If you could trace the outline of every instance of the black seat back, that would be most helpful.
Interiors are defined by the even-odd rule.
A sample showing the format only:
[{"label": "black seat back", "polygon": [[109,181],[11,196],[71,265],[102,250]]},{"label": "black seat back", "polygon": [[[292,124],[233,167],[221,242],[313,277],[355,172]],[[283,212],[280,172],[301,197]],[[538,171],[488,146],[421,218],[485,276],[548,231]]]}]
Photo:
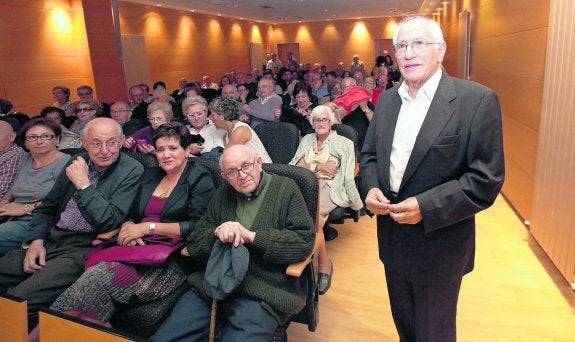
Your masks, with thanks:
[{"label": "black seat back", "polygon": [[299,144],[299,131],[296,125],[286,122],[264,122],[257,125],[254,129],[273,162],[273,163],[288,164],[294,156]]}]

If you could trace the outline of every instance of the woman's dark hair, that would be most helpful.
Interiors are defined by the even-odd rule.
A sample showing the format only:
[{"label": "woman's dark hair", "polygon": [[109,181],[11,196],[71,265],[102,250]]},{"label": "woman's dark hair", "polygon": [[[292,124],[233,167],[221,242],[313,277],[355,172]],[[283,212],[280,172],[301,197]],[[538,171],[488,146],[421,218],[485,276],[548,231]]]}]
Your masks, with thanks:
[{"label": "woman's dark hair", "polygon": [[54,122],[50,120],[46,119],[42,117],[36,117],[29,120],[20,128],[19,133],[19,137],[22,142],[25,141],[25,137],[28,130],[35,126],[43,126],[49,128],[53,132],[57,139],[61,136],[61,126]]},{"label": "woman's dark hair", "polygon": [[391,55],[388,54],[384,56],[384,64],[388,66],[394,65],[393,64],[393,60],[391,56]]},{"label": "woman's dark hair", "polygon": [[342,79],[348,77],[352,77],[351,72],[346,70],[346,71],[343,72],[341,77]]},{"label": "woman's dark hair", "polygon": [[159,87],[157,86],[163,86],[164,89],[167,89],[165,82],[161,81],[158,81],[153,84],[153,90],[155,90]]},{"label": "woman's dark hair", "polygon": [[375,62],[376,67],[378,67],[382,66],[385,62],[385,57],[381,55],[376,58],[376,64]]},{"label": "woman's dark hair", "polygon": [[300,81],[295,84],[294,88],[293,93],[292,92],[294,98],[302,91],[304,91],[307,95],[311,102],[312,96],[312,88],[310,84],[304,81]]},{"label": "woman's dark hair", "polygon": [[44,108],[43,108],[40,113],[41,118],[45,118],[49,113],[56,112],[60,115],[60,119],[64,119],[65,118],[65,114],[64,110],[61,109],[56,107],[49,106]]},{"label": "woman's dark hair", "polygon": [[174,121],[163,124],[154,131],[153,138],[154,147],[157,140],[161,138],[174,138],[178,139],[180,144],[184,149],[188,147],[191,143],[191,135],[187,127],[183,124],[179,122]]},{"label": "woman's dark hair", "polygon": [[0,113],[5,114],[9,113],[13,107],[13,105],[10,101],[6,99],[0,98]]},{"label": "woman's dark hair", "polygon": [[229,121],[239,120],[240,115],[241,111],[240,106],[240,102],[236,100],[230,98],[222,97],[221,96],[216,98],[210,103],[208,107],[210,112],[214,112],[218,114],[223,116],[224,120]]}]

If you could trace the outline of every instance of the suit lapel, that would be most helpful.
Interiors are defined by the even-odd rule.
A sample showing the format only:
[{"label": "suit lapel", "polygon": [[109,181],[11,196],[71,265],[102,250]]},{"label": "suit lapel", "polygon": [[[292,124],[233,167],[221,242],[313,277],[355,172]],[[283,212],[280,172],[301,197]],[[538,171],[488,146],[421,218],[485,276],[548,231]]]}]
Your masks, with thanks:
[{"label": "suit lapel", "polygon": [[454,109],[451,107],[450,102],[455,99],[456,95],[452,80],[444,71],[443,74],[427,114],[418,135],[400,185],[400,191],[413,175],[421,162],[454,113]]},{"label": "suit lapel", "polygon": [[[182,198],[182,197],[186,196],[187,192],[187,184],[188,174],[191,166],[188,162],[178,181],[172,192],[168,198],[162,210],[162,214],[170,211],[172,207],[180,203]],[[186,202],[188,201],[183,201]]]}]

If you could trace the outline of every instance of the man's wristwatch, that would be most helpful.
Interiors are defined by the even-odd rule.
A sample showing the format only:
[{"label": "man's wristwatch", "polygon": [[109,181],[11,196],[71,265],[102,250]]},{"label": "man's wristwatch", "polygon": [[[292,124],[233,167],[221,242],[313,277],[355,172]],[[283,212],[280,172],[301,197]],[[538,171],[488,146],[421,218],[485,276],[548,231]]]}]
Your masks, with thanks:
[{"label": "man's wristwatch", "polygon": [[149,230],[148,235],[150,235],[154,234],[154,232],[156,228],[156,224],[152,222],[148,225]]}]

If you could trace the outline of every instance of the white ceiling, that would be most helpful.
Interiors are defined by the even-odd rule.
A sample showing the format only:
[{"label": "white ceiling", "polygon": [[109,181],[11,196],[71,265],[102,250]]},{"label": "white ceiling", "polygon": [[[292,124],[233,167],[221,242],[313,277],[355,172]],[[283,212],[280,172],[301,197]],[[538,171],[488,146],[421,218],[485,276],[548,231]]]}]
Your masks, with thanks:
[{"label": "white ceiling", "polygon": [[160,5],[167,8],[191,11],[198,13],[208,14],[274,24],[363,18],[393,16],[399,16],[431,14],[440,2],[443,4],[448,2],[441,0],[127,0],[126,0],[132,2],[154,6]]}]

